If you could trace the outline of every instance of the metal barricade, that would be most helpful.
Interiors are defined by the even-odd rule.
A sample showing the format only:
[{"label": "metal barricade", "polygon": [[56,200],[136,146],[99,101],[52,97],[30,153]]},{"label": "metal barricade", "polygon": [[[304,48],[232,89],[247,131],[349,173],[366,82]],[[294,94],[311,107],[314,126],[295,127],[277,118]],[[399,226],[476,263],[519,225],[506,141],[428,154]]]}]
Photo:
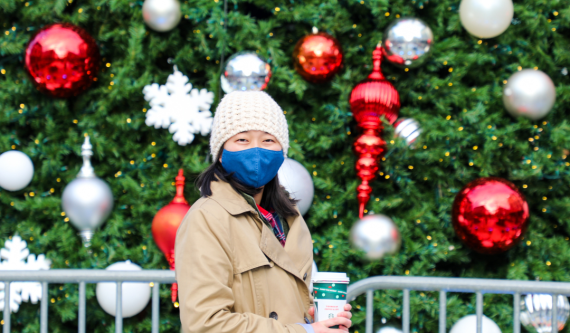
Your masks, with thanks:
[{"label": "metal barricade", "polygon": [[[362,294],[366,294],[366,333],[373,333],[373,298],[375,290],[397,289],[403,291],[402,327],[403,333],[410,333],[410,291],[439,291],[439,333],[446,333],[447,292],[476,293],[477,333],[482,333],[483,294],[513,294],[513,333],[520,333],[520,305],[521,295],[532,293],[550,294],[556,301],[558,295],[570,296],[570,283],[560,282],[527,281],[511,280],[457,278],[391,276],[378,276],[361,280],[349,286],[347,299],[351,301]],[[54,269],[35,271],[0,271],[0,281],[5,282],[4,293],[3,333],[10,333],[10,295],[9,290],[11,282],[42,282],[42,294],[40,314],[40,333],[48,333],[48,287],[50,283],[77,283],[79,288],[78,321],[78,333],[86,333],[86,283],[115,282],[117,286],[115,333],[122,333],[123,319],[121,314],[122,308],[122,282],[145,282],[152,283],[152,333],[159,333],[159,287],[161,283],[170,284],[176,282],[174,271],[166,270],[118,271],[83,269]],[[557,327],[557,301],[552,302],[552,327]]]},{"label": "metal barricade", "polygon": [[[447,292],[476,293],[476,299],[477,333],[482,333],[483,301],[483,294],[513,294],[513,333],[520,333],[520,306],[521,294],[539,293],[552,295],[553,300],[557,300],[558,295],[570,296],[570,283],[561,282],[528,281],[512,280],[428,277],[390,276],[378,276],[361,280],[349,286],[347,299],[351,301],[362,294],[366,294],[366,333],[373,333],[373,301],[374,291],[390,289],[403,290],[402,329],[403,333],[410,333],[410,291],[439,291],[440,296],[439,301],[440,308],[439,317],[439,333],[446,333],[446,322]],[[557,327],[557,301],[552,301],[552,327]]]},{"label": "metal barricade", "polygon": [[40,308],[40,333],[48,333],[48,283],[77,283],[79,287],[78,322],[78,333],[86,333],[86,283],[113,282],[117,283],[117,289],[115,325],[115,333],[122,333],[123,319],[121,314],[122,308],[122,282],[144,282],[153,283],[152,290],[152,333],[159,333],[159,289],[160,283],[170,284],[176,282],[174,271],[164,270],[119,271],[81,269],[55,269],[51,270],[29,271],[0,271],[0,281],[5,282],[4,293],[3,333],[11,332],[10,317],[10,282],[42,282],[42,295]]}]

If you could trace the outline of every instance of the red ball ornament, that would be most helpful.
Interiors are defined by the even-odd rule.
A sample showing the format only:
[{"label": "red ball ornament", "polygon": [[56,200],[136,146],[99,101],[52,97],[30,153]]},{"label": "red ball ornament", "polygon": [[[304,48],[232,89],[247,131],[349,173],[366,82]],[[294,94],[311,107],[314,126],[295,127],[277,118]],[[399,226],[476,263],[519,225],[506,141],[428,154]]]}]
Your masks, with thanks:
[{"label": "red ball ornament", "polygon": [[314,27],[314,33],[306,36],[299,40],[294,48],[293,57],[296,71],[306,80],[313,83],[321,83],[330,80],[341,68],[343,57],[342,48],[336,39],[328,34],[323,32],[318,32]]},{"label": "red ball ornament", "polygon": [[392,123],[397,119],[400,107],[399,93],[392,84],[386,80],[381,70],[381,64],[383,53],[379,44],[373,52],[373,71],[366,79],[357,84],[351,92],[350,99],[351,110],[362,132],[361,136],[355,141],[354,148],[358,158],[356,165],[357,176],[361,179],[361,183],[357,188],[357,198],[359,202],[359,218],[363,217],[366,205],[370,198],[372,189],[369,183],[375,178],[379,167],[379,160],[385,150],[386,143],[381,137],[383,128],[380,116]]},{"label": "red ball ornament", "polygon": [[[179,226],[190,207],[183,194],[184,190],[185,180],[182,169],[180,169],[176,181],[176,195],[170,203],[158,211],[153,220],[152,225],[152,232],[155,243],[164,254],[170,266],[171,271],[175,269],[175,261],[174,254],[176,234]],[[171,288],[172,303],[177,300],[177,285],[175,282]]]},{"label": "red ball ornament", "polygon": [[100,54],[94,39],[84,29],[68,23],[55,23],[47,26],[38,31],[31,39],[26,49],[25,58],[25,66],[38,90],[58,98],[66,98],[77,95],[88,88],[95,79],[99,69]]},{"label": "red ball ornament", "polygon": [[508,250],[517,244],[526,231],[529,221],[529,212],[528,205],[523,195],[512,183],[501,178],[493,177],[476,179],[466,185],[456,197],[453,204],[452,219],[454,228],[459,238],[470,248],[480,253],[487,254],[497,254]]}]

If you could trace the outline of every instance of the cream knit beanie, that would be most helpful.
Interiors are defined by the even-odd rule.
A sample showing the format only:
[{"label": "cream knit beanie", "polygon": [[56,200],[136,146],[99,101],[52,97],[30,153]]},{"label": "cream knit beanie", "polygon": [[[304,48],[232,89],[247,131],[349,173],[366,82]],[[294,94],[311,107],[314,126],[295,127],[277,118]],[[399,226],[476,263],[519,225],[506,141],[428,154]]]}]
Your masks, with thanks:
[{"label": "cream knit beanie", "polygon": [[217,157],[225,142],[233,136],[241,132],[252,130],[257,130],[264,131],[276,137],[283,149],[284,157],[287,153],[289,146],[289,137],[287,121],[281,108],[273,99],[270,95],[263,91],[234,91],[224,96],[217,108],[215,114],[210,139],[210,151],[214,162]]}]

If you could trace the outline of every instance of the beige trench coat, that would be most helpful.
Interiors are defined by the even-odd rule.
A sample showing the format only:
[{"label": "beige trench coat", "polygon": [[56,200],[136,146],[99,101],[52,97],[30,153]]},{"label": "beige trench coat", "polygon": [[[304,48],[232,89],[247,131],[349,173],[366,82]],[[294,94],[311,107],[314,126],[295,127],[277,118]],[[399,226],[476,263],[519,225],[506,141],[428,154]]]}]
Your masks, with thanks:
[{"label": "beige trench coat", "polygon": [[274,234],[260,218],[251,205],[225,181],[211,182],[212,196],[200,199],[194,203],[178,229],[175,248],[176,274],[179,290],[180,314],[183,333],[306,333],[305,329],[296,323],[306,323],[305,318],[311,318],[307,312],[314,302],[309,289],[313,259],[313,248],[311,236],[307,226],[301,215],[285,219],[290,226],[285,247],[280,244]]}]

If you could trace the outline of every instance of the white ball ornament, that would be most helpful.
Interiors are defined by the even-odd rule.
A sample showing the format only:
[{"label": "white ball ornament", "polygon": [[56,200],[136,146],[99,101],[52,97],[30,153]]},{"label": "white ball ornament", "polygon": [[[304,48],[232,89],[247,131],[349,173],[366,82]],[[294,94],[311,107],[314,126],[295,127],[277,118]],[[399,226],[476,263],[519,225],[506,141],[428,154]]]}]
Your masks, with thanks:
[{"label": "white ball ornament", "polygon": [[0,155],[0,186],[6,190],[11,191],[17,191],[26,187],[32,180],[34,172],[34,167],[30,158],[25,153],[15,150],[8,151]]},{"label": "white ball ornament", "polygon": [[514,8],[512,0],[462,0],[459,7],[460,20],[464,28],[471,34],[480,38],[492,38],[500,35],[510,26],[514,13]]},{"label": "white ball ornament", "polygon": [[285,187],[285,188],[294,199],[300,200],[297,204],[297,206],[302,215],[306,214],[312,203],[314,195],[314,185],[311,176],[305,167],[300,163],[287,157],[278,172],[278,178],[281,185]]},{"label": "white ball ornament", "polygon": [[385,257],[386,255],[395,253],[399,250],[401,242],[400,234],[397,225],[388,217],[380,213],[375,215],[367,215],[355,223],[352,228],[350,234],[350,241],[354,247],[365,252],[366,258],[370,260],[376,260]]},{"label": "white ball ornament", "polygon": [[[151,294],[149,283],[145,282],[130,282],[126,283],[122,283],[122,317],[126,318],[134,316],[143,310],[149,302]],[[112,282],[102,282],[97,284],[96,291],[96,297],[99,304],[105,312],[113,316],[116,316],[116,292],[117,284]],[[142,268],[128,260],[127,261],[114,263],[106,268],[106,270],[121,271],[140,271]]]},{"label": "white ball ornament", "polygon": [[512,75],[508,80],[503,90],[503,101],[506,109],[513,117],[524,117],[533,120],[538,120],[546,116],[550,111],[554,105],[556,100],[556,88],[549,76],[540,70],[528,69],[524,69]]},{"label": "white ball ornament", "polygon": [[402,333],[402,330],[399,329],[391,326],[383,326],[385,327],[381,327],[376,333]]},{"label": "white ball ornament", "polygon": [[182,15],[180,8],[180,4],[178,0],[145,0],[142,9],[143,19],[148,26],[155,31],[164,32],[171,30],[178,25]]},{"label": "white ball ornament", "polygon": [[[476,315],[467,315],[456,322],[451,329],[449,333],[477,333],[477,319]],[[484,315],[482,318],[482,332],[487,333],[502,333],[498,325],[494,321]]]}]

